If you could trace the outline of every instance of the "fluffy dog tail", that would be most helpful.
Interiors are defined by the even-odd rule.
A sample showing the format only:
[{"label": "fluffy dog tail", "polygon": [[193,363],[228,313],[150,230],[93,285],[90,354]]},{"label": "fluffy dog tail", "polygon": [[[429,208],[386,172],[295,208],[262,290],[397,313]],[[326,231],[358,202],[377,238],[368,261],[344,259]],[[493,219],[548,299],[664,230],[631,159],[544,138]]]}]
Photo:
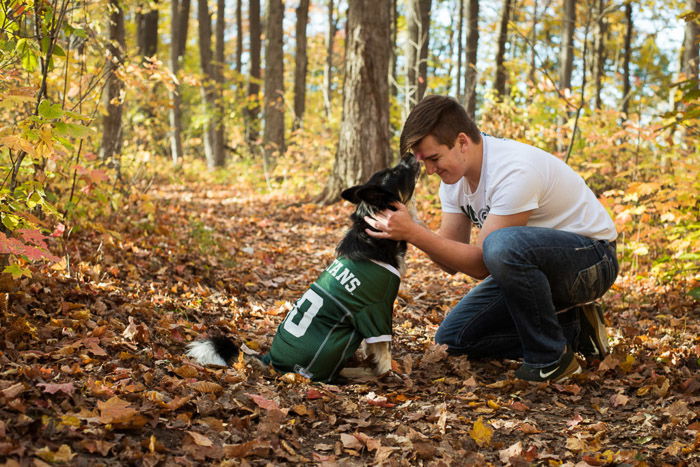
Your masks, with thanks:
[{"label": "fluffy dog tail", "polygon": [[239,348],[231,339],[221,336],[216,336],[206,339],[193,342],[187,345],[188,349],[186,355],[192,358],[202,365],[208,365],[227,366],[238,356]]}]

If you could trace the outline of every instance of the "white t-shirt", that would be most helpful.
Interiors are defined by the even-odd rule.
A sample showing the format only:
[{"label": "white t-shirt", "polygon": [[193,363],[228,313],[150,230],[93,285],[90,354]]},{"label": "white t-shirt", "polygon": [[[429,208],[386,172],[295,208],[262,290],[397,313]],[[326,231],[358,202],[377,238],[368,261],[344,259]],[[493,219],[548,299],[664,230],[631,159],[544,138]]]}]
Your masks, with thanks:
[{"label": "white t-shirt", "polygon": [[584,181],[575,171],[555,156],[535,147],[515,141],[483,134],[483,160],[480,180],[477,189],[472,193],[465,177],[450,185],[441,182],[440,193],[443,213],[466,213],[474,224],[481,228],[488,214],[507,215],[534,210],[528,221],[527,226],[543,227],[575,233],[591,238],[611,241],[616,239],[617,233],[612,219]]}]

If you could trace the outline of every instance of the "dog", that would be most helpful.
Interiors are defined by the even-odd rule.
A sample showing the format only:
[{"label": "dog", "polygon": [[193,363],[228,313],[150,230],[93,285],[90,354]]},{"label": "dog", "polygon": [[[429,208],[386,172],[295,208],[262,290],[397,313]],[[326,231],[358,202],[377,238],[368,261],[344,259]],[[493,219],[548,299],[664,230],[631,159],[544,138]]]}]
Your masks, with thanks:
[{"label": "dog", "polygon": [[[378,171],[364,184],[354,186],[343,191],[341,197],[357,206],[350,217],[352,225],[336,248],[336,257],[299,299],[279,326],[268,353],[259,358],[281,372],[296,372],[314,381],[337,382],[383,375],[391,370],[392,309],[405,265],[406,242],[372,238],[365,231],[372,228],[365,222],[364,217],[386,209],[393,209],[392,204],[397,201],[406,204],[411,201],[421,164],[409,153],[396,166]],[[238,356],[240,348],[227,337],[217,336],[188,344],[187,354],[199,363],[225,366]],[[365,354],[372,358],[373,368],[344,368],[346,362],[361,345]]]}]

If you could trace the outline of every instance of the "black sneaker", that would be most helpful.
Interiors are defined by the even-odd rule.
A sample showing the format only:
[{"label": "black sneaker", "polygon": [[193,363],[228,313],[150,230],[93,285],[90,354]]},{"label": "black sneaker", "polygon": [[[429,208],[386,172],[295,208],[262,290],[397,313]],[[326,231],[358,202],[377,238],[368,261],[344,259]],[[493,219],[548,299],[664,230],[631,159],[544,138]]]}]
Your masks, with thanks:
[{"label": "black sneaker", "polygon": [[597,358],[601,360],[609,354],[609,343],[602,308],[600,304],[594,303],[580,306],[581,314],[581,330],[579,338],[578,350],[588,359]]},{"label": "black sneaker", "polygon": [[566,379],[572,375],[580,373],[582,370],[573,352],[567,346],[562,356],[558,362],[547,367],[541,368],[535,368],[525,362],[515,373],[516,377],[527,381],[538,382],[545,382],[547,381],[558,382]]}]

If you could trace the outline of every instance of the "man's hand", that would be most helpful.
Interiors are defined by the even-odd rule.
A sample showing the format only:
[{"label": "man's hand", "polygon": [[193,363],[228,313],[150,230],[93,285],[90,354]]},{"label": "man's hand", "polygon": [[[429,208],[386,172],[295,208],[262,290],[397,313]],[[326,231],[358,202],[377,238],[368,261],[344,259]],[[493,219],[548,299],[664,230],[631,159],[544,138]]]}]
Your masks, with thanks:
[{"label": "man's hand", "polygon": [[416,229],[420,227],[414,220],[405,205],[399,202],[395,202],[391,204],[396,210],[386,210],[376,213],[372,216],[365,216],[364,219],[372,228],[378,230],[378,232],[370,229],[365,229],[366,233],[372,237],[383,239],[389,239],[399,241],[403,240],[409,242]]}]

